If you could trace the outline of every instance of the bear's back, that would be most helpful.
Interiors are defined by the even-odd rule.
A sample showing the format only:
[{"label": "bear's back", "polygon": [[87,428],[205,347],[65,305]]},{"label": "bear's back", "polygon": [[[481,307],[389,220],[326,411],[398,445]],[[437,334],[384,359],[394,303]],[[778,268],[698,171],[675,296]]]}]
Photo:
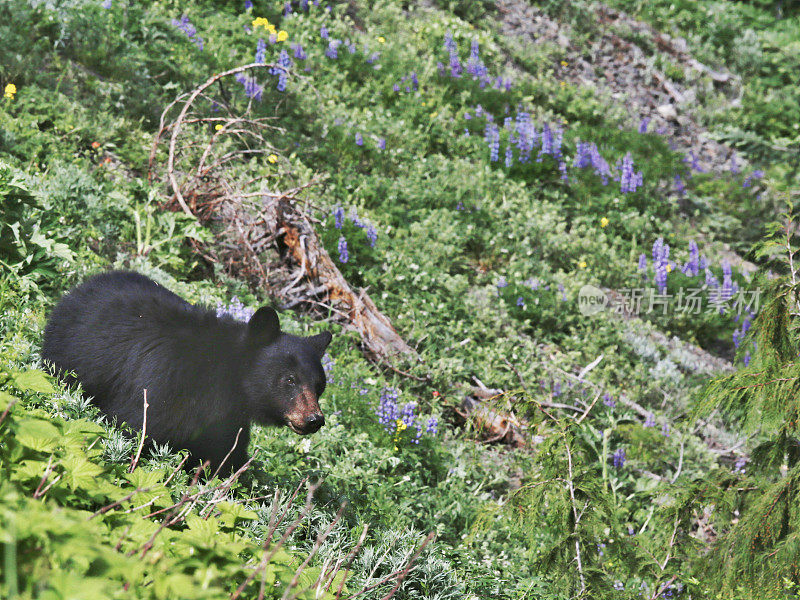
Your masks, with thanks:
[{"label": "bear's back", "polygon": [[[227,319],[218,320],[214,312],[188,303],[167,289],[144,276],[134,272],[114,271],[92,277],[68,293],[53,310],[45,330],[42,358],[51,363],[59,373],[74,373],[84,390],[105,413],[136,427],[141,427],[144,388],[148,390],[148,402],[159,407],[160,418],[148,423],[148,434],[154,438],[178,442],[204,426],[209,419],[218,419],[220,407],[229,407],[233,385],[237,324]],[[212,405],[211,394],[221,402]]]}]

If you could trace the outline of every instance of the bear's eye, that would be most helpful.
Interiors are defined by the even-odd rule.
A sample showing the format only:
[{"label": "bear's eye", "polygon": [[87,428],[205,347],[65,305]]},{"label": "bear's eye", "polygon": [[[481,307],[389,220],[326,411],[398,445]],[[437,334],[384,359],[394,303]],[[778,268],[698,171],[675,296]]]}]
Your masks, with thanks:
[{"label": "bear's eye", "polygon": [[295,383],[295,379],[293,376],[289,375],[290,376],[286,376],[285,380],[286,384],[290,385],[294,385]]}]

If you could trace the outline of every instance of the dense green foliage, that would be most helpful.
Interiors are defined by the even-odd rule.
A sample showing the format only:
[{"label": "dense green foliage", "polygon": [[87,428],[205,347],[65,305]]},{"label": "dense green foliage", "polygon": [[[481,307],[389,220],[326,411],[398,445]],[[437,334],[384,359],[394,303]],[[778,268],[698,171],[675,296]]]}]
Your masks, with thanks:
[{"label": "dense green foliage", "polygon": [[[772,264],[775,244],[752,250],[771,231],[778,197],[798,188],[798,15],[765,2],[653,2],[642,18],[687,37],[691,51],[742,76],[742,103],[717,111],[712,97],[700,112],[713,135],[736,146],[749,164],[739,173],[697,173],[658,133],[640,133],[621,108],[592,90],[558,81],[562,48],[547,44],[520,46],[498,33],[494,3],[442,1],[423,6],[387,0],[315,3],[285,2],[127,2],[10,0],[0,5],[0,90],[14,84],[0,101],[0,386],[0,596],[29,598],[140,597],[227,598],[258,597],[265,579],[265,597],[320,597],[302,589],[330,571],[332,598],[355,549],[343,596],[385,598],[429,532],[436,534],[398,586],[396,598],[786,598],[797,594],[797,515],[796,288],[794,268]],[[259,38],[270,39],[257,17],[267,19],[288,39],[264,43],[264,61],[291,60],[285,91],[277,74],[257,70],[258,100],[233,78],[218,84],[203,109],[277,118],[272,148],[230,166],[248,178],[264,177],[270,189],[289,189],[316,176],[325,183],[302,193],[314,212],[321,241],[350,283],[367,291],[423,360],[403,367],[425,382],[373,365],[362,356],[355,335],[335,326],[327,391],[322,402],[328,424],[310,439],[277,429],[254,430],[252,470],[226,487],[221,479],[193,481],[169,447],[145,453],[129,473],[138,440],[102,418],[80,392],[45,379],[38,355],[46,315],[60,294],[92,272],[111,267],[137,268],[193,302],[227,305],[235,296],[252,308],[271,299],[194,252],[198,244],[214,245],[220,228],[167,209],[171,190],[147,176],[150,147],[165,106],[215,73],[253,62]],[[455,411],[473,379],[508,391],[492,400],[498,410],[516,412],[531,440],[523,449],[485,442],[478,427],[463,426]],[[646,296],[639,314],[585,313],[578,302],[585,284],[615,293],[640,288]],[[400,405],[411,402],[421,424],[438,418],[436,432],[382,424],[376,411],[396,393]],[[595,35],[590,3],[548,1],[539,4],[584,36]],[[646,310],[662,276],[666,295],[697,287],[702,311]],[[763,288],[764,309],[749,334],[731,291]],[[319,331],[314,319],[284,312],[281,325],[292,333]],[[704,387],[723,361],[732,360],[740,371]],[[754,279],[741,255],[780,275]],[[535,126],[537,145],[525,149],[523,123]],[[588,163],[591,142],[609,172]],[[319,479],[312,502],[305,507],[306,488]],[[624,163],[642,180],[625,183]],[[682,195],[672,189],[676,175],[686,184]],[[275,529],[272,515],[285,509],[286,518]],[[634,11],[642,3],[609,2]],[[744,45],[731,35],[748,30]]]}]

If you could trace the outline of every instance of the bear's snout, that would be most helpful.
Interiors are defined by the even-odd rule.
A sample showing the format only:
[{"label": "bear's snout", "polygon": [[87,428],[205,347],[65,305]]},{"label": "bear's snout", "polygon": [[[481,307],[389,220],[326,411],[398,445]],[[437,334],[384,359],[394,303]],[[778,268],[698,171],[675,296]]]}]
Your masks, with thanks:
[{"label": "bear's snout", "polygon": [[320,409],[317,397],[311,389],[306,387],[292,400],[292,409],[286,416],[287,425],[296,433],[303,435],[312,434],[319,430],[325,423],[325,419]]}]

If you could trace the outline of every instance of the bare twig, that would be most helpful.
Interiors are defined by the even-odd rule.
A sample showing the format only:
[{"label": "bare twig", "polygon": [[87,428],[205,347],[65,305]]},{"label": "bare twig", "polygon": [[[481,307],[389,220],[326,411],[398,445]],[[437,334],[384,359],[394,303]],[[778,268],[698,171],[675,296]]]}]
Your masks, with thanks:
[{"label": "bare twig", "polygon": [[243,429],[240,427],[237,432],[234,442],[231,448],[225,456],[217,468],[214,472],[211,478],[213,480],[218,475],[221,470],[223,466],[227,461],[238,445],[239,437]]},{"label": "bare twig", "polygon": [[[348,575],[350,567],[354,558],[365,541],[369,526],[369,524],[365,524],[361,535],[355,547],[351,551],[345,559],[346,564],[345,568],[344,575],[337,589],[335,600],[339,600],[342,591]],[[332,572],[330,579],[331,583],[335,576],[335,572]]]},{"label": "bare twig", "polygon": [[14,398],[14,399],[10,401],[6,408],[0,416],[0,423],[4,422],[3,421],[9,413],[12,407],[18,402],[18,398]]},{"label": "bare twig", "polygon": [[115,508],[121,505],[129,500],[139,493],[144,493],[150,491],[157,486],[162,485],[166,487],[178,471],[182,468],[188,458],[187,454],[180,462],[169,477],[162,483],[157,484],[144,488],[138,487],[133,491],[122,498],[105,506],[100,508],[87,519],[90,520]]},{"label": "bare twig", "polygon": [[52,471],[53,467],[52,462],[53,456],[51,455],[48,460],[47,466],[35,491],[33,495],[33,499],[38,499],[44,492],[39,492]]},{"label": "bare twig", "polygon": [[144,444],[146,436],[147,420],[147,410],[149,406],[147,399],[147,390],[146,387],[143,391],[143,422],[142,433],[140,443],[135,456],[132,461],[129,469],[129,473],[132,473],[135,469],[138,463]]},{"label": "bare twig", "polygon": [[583,595],[586,589],[585,578],[582,562],[580,543],[578,536],[578,527],[581,517],[578,512],[574,489],[573,476],[573,470],[572,455],[569,443],[564,434],[564,445],[566,450],[568,463],[568,476],[567,480],[574,521],[574,528],[576,560],[580,581],[580,595]]}]

